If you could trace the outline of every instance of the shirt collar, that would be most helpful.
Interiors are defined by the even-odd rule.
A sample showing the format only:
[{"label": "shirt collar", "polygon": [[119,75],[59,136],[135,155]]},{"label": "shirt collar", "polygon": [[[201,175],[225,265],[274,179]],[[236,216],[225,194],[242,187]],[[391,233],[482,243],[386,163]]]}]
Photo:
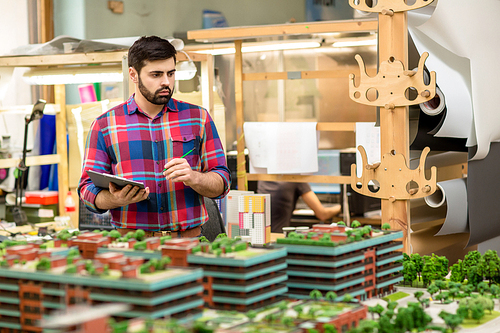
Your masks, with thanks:
[{"label": "shirt collar", "polygon": [[[131,115],[140,110],[139,106],[136,103],[134,98],[135,94],[135,93],[131,96],[130,96],[126,103],[127,105],[127,115]],[[166,108],[169,111],[178,112],[177,100],[173,98],[171,98],[168,103],[167,102]],[[159,113],[161,114],[165,112],[165,108],[164,107],[163,110]]]}]

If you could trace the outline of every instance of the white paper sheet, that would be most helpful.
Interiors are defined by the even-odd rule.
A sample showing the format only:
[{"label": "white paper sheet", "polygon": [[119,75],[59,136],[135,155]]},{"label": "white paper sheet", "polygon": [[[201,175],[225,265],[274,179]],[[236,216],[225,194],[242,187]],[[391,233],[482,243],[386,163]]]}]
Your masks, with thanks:
[{"label": "white paper sheet", "polygon": [[[376,127],[374,122],[357,122],[356,125],[356,147],[360,146],[360,145],[364,147],[367,155],[367,163],[372,164],[381,161],[380,134],[380,127]],[[356,154],[356,168],[357,176],[361,177],[364,166],[362,163],[361,155],[357,149]]]},{"label": "white paper sheet", "polygon": [[[424,198],[425,202],[431,207],[436,208],[446,205],[447,209],[445,222],[439,231],[436,236],[458,233],[465,233],[469,231],[468,220],[468,211],[467,196],[466,179],[455,179],[437,183],[439,189],[432,195]],[[435,195],[438,195],[438,200],[433,200]],[[442,193],[435,193],[439,191]]]},{"label": "white paper sheet", "polygon": [[244,128],[246,147],[248,148],[250,156],[251,166],[255,168],[267,168],[268,161],[267,157],[267,153],[268,141],[266,131],[267,127],[265,122],[244,122]]},{"label": "white paper sheet", "polygon": [[430,19],[422,25],[418,29],[448,50],[462,57],[470,59],[471,87],[475,130],[477,143],[477,153],[472,159],[482,159],[488,154],[490,142],[500,141],[500,112],[495,112],[498,108],[497,99],[498,91],[495,83],[500,72],[500,63],[497,58],[500,51],[500,44],[498,40],[498,32],[500,28],[500,21],[498,17],[500,10],[500,0],[483,0],[479,1],[461,0],[440,0]]},{"label": "white paper sheet", "polygon": [[316,129],[317,122],[294,123],[296,122],[259,122],[255,123],[247,122],[244,125],[245,140],[248,149],[251,163],[251,171],[265,171],[261,168],[267,168],[267,173],[272,174],[291,174],[312,173],[318,171],[318,160],[317,156],[318,148],[318,143]]},{"label": "white paper sheet", "polygon": [[446,49],[437,43],[419,30],[419,26],[424,23],[430,18],[430,14],[419,13],[412,11],[408,13],[409,26],[409,30],[414,43],[419,53],[429,52],[430,56],[427,58],[426,65],[430,71],[435,71],[438,84],[446,99],[447,114],[444,122],[442,126],[435,136],[441,137],[467,138],[471,135],[472,121],[472,105],[470,89],[470,61],[466,58],[460,57]]}]

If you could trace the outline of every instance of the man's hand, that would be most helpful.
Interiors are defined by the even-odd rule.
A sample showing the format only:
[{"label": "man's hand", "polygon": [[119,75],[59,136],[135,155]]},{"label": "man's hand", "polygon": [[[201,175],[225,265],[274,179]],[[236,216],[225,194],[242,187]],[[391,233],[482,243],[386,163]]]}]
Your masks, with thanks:
[{"label": "man's hand", "polygon": [[125,206],[131,204],[139,202],[147,199],[150,192],[148,187],[142,189],[137,186],[127,185],[125,187],[121,188],[110,182],[109,186],[109,190],[103,190],[97,195],[95,203],[98,209],[107,210]]},{"label": "man's hand", "polygon": [[215,172],[204,172],[204,173],[193,170],[185,158],[175,158],[168,162],[164,167],[165,169],[163,173],[167,180],[170,180],[174,182],[183,182],[185,185],[190,187],[199,194],[210,198],[214,198],[220,195],[224,192],[224,183],[222,177]]},{"label": "man's hand", "polygon": [[165,170],[163,173],[167,180],[171,180],[174,182],[183,182],[184,185],[192,187],[199,183],[199,173],[193,171],[186,159],[182,158],[175,158],[170,161],[164,166]]}]

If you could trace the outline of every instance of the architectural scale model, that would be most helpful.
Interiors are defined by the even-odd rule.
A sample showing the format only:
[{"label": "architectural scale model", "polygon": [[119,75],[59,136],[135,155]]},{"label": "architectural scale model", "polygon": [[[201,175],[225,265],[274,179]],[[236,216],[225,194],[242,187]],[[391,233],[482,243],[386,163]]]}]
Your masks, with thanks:
[{"label": "architectural scale model", "polygon": [[[264,306],[278,301],[280,296],[284,295],[287,290],[285,283],[287,279],[285,258],[287,253],[285,248],[256,248],[248,247],[247,243],[235,241],[229,238],[224,238],[218,242],[201,244],[203,250],[190,255],[187,259],[191,267],[198,267],[204,269],[204,276],[203,280],[205,305],[214,308],[233,309],[243,311]],[[219,249],[222,245],[224,253],[214,253],[214,249]]]},{"label": "architectural scale model", "polygon": [[[271,210],[270,206],[271,204],[269,194],[259,194],[241,193],[237,196],[238,204],[238,220],[233,219],[228,216],[228,219],[226,229],[228,232],[228,236],[232,238],[239,236],[248,236],[252,245],[262,245],[270,243],[271,229],[271,220],[270,216]],[[234,200],[227,203],[229,211],[231,205],[235,205]]]},{"label": "architectural scale model", "polygon": [[140,251],[133,256],[131,249],[126,255],[122,252],[113,252],[97,253],[92,249],[96,243],[102,245],[111,243],[111,237],[104,237],[98,233],[84,233],[68,240],[68,244],[72,244],[73,248],[40,249],[41,244],[31,244],[11,246],[3,250],[0,267],[0,331],[41,332],[41,328],[37,324],[38,320],[56,310],[65,309],[72,304],[83,304],[96,305],[113,302],[118,302],[131,305],[130,310],[118,313],[114,317],[123,319],[141,317],[151,318],[172,317],[196,317],[201,311],[203,304],[202,294],[203,290],[202,284],[203,270],[195,268],[171,268],[165,265],[171,261],[166,255],[159,260],[154,258],[147,261],[137,254],[148,252]]},{"label": "architectural scale model", "polygon": [[402,237],[402,232],[375,232],[368,226],[353,229],[340,225],[316,224],[311,230],[303,232],[299,231],[289,233],[286,238],[277,239],[277,244],[286,247],[288,253],[287,258],[288,290],[287,297],[299,299],[309,298],[310,291],[317,289],[324,293],[331,291],[335,292],[341,300],[346,293],[361,300],[392,291],[395,284],[403,280],[401,272],[404,266],[396,260],[403,259],[402,249],[402,242],[395,240]]}]

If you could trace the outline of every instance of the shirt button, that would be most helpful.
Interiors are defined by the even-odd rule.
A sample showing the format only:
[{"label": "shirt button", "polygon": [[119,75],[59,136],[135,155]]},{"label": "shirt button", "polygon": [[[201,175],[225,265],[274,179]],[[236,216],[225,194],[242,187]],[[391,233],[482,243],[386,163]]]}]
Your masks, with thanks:
[{"label": "shirt button", "polygon": [[162,207],[160,207],[160,210],[163,211],[165,209]]},{"label": "shirt button", "polygon": [[159,165],[159,161],[157,161],[156,164]]},{"label": "shirt button", "polygon": [[161,187],[161,184],[157,185],[160,187]]},{"label": "shirt button", "polygon": [[158,140],[155,140],[155,143],[158,143]]}]

